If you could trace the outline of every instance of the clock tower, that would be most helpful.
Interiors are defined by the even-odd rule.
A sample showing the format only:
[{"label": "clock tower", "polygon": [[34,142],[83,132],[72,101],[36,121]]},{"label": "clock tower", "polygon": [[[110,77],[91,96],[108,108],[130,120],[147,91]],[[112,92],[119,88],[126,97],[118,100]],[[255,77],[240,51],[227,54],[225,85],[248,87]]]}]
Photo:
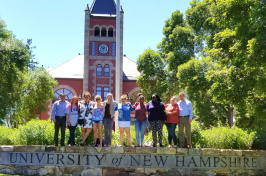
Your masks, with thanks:
[{"label": "clock tower", "polygon": [[[120,79],[120,86],[118,87],[120,95],[122,94],[122,80],[123,50],[123,11],[120,7],[120,30],[116,29],[116,5],[114,0],[94,0],[94,1],[90,9],[88,5],[85,11],[85,18],[84,41],[84,65],[83,90],[91,92],[92,98],[94,98],[96,94],[101,96],[104,101],[108,93],[112,93],[115,98],[116,91],[116,79]],[[120,32],[120,47],[116,49],[116,36],[117,32]],[[116,59],[117,51],[119,51],[120,57],[120,62],[118,66],[116,63]],[[116,74],[116,67],[119,67],[120,74]]]}]

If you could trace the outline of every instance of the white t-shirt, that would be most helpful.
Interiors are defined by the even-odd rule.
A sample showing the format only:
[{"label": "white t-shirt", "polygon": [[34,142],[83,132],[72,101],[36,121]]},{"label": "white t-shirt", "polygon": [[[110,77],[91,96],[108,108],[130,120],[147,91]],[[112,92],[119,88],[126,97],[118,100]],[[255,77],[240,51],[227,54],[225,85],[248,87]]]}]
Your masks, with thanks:
[{"label": "white t-shirt", "polygon": [[67,114],[69,114],[69,119],[71,127],[72,126],[76,126],[78,121],[78,110],[76,105],[72,105],[72,112],[71,110],[71,106],[68,107],[66,111]]}]

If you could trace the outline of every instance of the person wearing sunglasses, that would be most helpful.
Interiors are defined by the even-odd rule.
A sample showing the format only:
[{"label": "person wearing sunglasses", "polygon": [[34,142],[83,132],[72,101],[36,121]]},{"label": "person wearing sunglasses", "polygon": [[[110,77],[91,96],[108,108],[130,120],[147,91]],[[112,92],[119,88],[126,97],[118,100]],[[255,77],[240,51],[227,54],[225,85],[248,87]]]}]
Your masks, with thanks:
[{"label": "person wearing sunglasses", "polygon": [[123,144],[124,136],[124,132],[126,132],[127,137],[129,144],[131,147],[133,146],[132,143],[130,131],[130,122],[131,120],[130,111],[134,111],[134,108],[126,101],[127,97],[126,95],[122,95],[121,97],[121,101],[115,109],[116,110],[118,110],[118,126],[120,130],[120,145],[122,148]]},{"label": "person wearing sunglasses", "polygon": [[82,133],[82,142],[80,144],[81,146],[85,146],[86,144],[86,140],[90,133],[91,133],[92,129],[92,123],[93,107],[93,103],[95,102],[90,101],[91,95],[89,92],[85,91],[83,93],[83,99],[80,103],[79,112],[79,121],[83,119],[84,119],[82,123],[78,123],[80,124],[77,126],[81,127]]},{"label": "person wearing sunglasses", "polygon": [[98,95],[96,95],[95,98],[95,102],[93,106],[93,116],[92,120],[93,128],[94,140],[95,146],[97,146],[97,142],[98,134],[96,133],[99,133],[99,138],[100,142],[99,146],[102,147],[102,143],[103,137],[102,133],[103,123],[103,111],[102,100],[100,96]]}]

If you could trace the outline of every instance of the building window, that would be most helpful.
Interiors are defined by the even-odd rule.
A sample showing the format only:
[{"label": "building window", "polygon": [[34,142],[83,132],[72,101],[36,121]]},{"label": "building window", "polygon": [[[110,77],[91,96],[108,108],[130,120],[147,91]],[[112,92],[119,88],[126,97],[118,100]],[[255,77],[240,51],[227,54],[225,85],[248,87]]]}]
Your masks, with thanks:
[{"label": "building window", "polygon": [[101,36],[107,37],[106,36],[107,31],[105,27],[103,27],[101,31]]},{"label": "building window", "polygon": [[115,56],[116,52],[116,44],[114,43],[112,43],[112,56]]},{"label": "building window", "polygon": [[109,87],[104,87],[104,100],[108,99],[107,98],[107,94],[109,93]]},{"label": "building window", "polygon": [[98,95],[102,97],[102,87],[98,87],[97,85],[96,90],[96,95]]},{"label": "building window", "polygon": [[99,63],[99,65],[97,65],[97,75],[98,77],[102,76],[102,67]]},{"label": "building window", "polygon": [[95,55],[95,42],[92,42],[92,55]]},{"label": "building window", "polygon": [[113,37],[113,28],[111,26],[108,30],[108,37]]},{"label": "building window", "polygon": [[94,31],[94,36],[100,36],[100,31],[99,27],[96,27]]},{"label": "building window", "polygon": [[56,100],[59,100],[61,98],[59,97],[61,93],[65,93],[66,97],[67,102],[68,101],[72,101],[71,100],[73,97],[73,93],[67,89],[59,89],[55,91],[54,94]]},{"label": "building window", "polygon": [[104,75],[105,77],[109,77],[110,73],[110,69],[109,65],[105,65],[104,68]]}]

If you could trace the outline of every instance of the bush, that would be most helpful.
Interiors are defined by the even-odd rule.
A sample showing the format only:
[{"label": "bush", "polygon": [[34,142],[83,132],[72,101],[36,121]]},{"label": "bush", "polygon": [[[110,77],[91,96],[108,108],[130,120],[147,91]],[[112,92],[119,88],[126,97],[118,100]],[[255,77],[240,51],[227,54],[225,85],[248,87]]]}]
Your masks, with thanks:
[{"label": "bush", "polygon": [[266,129],[262,128],[257,128],[255,129],[256,135],[253,145],[252,144],[252,148],[255,149],[266,150]]},{"label": "bush", "polygon": [[13,130],[5,126],[0,126],[0,144],[5,145],[11,145],[12,143],[11,136],[13,131],[11,131]]},{"label": "bush", "polygon": [[255,133],[253,132],[249,133],[237,127],[231,127],[233,128],[225,127],[217,127],[215,128],[214,128],[203,131],[202,136],[201,147],[206,148],[211,148],[230,149],[251,149],[251,147],[255,138]]},{"label": "bush", "polygon": [[[251,147],[254,149],[265,149],[266,143],[266,129],[256,129],[256,131],[248,133],[248,132],[236,127],[228,128],[230,127],[214,127],[210,129],[203,130],[199,122],[195,121],[192,121],[192,129],[191,131],[192,145],[194,147],[210,148],[233,149],[251,149]],[[0,126],[0,145],[54,145],[54,124],[49,121],[39,120],[32,120],[25,125],[21,125],[18,129],[11,129],[4,126]],[[120,133],[119,128],[116,132],[112,132],[112,146],[120,145]],[[168,146],[168,133],[165,125],[163,125],[163,138],[162,142],[164,146]],[[80,143],[82,139],[81,130],[80,128],[76,128],[75,135],[76,144]],[[153,140],[152,139],[152,133],[151,131],[146,135],[144,137],[144,143],[151,145]],[[135,126],[131,125],[130,129],[132,141],[133,145],[136,145]],[[87,139],[87,144],[92,145],[94,144],[93,135],[93,131]],[[70,130],[66,129],[65,143],[67,144],[67,142],[69,135],[69,131]],[[127,138],[125,133],[124,138],[124,146],[129,146]],[[177,139],[179,131],[177,126],[176,131]],[[60,138],[60,131],[59,133],[59,140]]]}]

